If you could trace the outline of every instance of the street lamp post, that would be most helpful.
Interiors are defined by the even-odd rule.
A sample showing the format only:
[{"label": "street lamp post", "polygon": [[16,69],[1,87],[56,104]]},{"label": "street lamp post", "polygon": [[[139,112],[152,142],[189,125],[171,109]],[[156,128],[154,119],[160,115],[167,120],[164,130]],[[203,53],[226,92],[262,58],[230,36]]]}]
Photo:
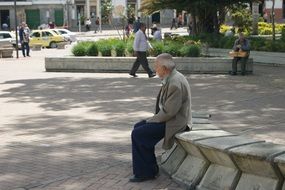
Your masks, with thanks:
[{"label": "street lamp post", "polygon": [[70,9],[69,8],[70,4],[70,0],[67,0],[66,4],[67,6],[67,28],[70,29]]},{"label": "street lamp post", "polygon": [[101,8],[101,0],[97,0],[97,2],[96,9],[97,7],[96,11],[96,15],[97,13],[96,17],[99,18],[99,27],[98,32],[100,30],[101,33],[102,31],[102,23]]},{"label": "street lamp post", "polygon": [[18,36],[17,21],[17,11],[16,4],[16,0],[14,0],[14,11],[15,15],[14,13],[15,19],[15,29],[16,43],[16,57],[19,58],[18,47]]}]

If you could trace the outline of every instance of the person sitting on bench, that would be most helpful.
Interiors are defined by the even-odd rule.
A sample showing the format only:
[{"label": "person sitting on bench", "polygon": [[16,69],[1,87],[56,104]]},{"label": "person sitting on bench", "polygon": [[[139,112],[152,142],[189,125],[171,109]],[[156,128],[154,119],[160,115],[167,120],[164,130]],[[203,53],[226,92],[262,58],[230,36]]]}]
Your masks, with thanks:
[{"label": "person sitting on bench", "polygon": [[[240,61],[241,63],[241,74],[244,75],[246,74],[246,64],[249,56],[250,50],[250,45],[249,40],[245,38],[243,32],[239,33],[239,37],[235,42],[233,48],[234,52],[241,52],[237,55],[240,55],[234,57],[232,63],[232,70],[231,75],[236,75],[237,73],[237,62]],[[240,53],[243,52],[245,53]]]}]

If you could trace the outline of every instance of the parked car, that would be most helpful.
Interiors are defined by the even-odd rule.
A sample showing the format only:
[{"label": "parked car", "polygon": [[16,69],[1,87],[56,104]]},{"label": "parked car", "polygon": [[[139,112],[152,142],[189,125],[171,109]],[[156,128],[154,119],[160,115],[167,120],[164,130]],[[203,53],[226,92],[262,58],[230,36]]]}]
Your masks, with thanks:
[{"label": "parked car", "polygon": [[43,46],[41,47],[48,47],[55,48],[57,47],[57,43],[63,42],[65,41],[63,36],[58,34],[51,30],[47,29],[48,30],[33,30],[30,35],[30,46],[32,46],[36,44],[39,44]]},{"label": "parked car", "polygon": [[[14,46],[12,47],[16,47],[16,38],[15,33],[8,31],[0,31],[0,43],[3,44],[11,43]],[[18,42],[18,43],[18,47],[20,50],[21,46],[20,42]]]},{"label": "parked car", "polygon": [[70,31],[66,29],[50,29],[52,30],[63,36],[64,36],[65,40],[70,42],[74,42],[78,39],[76,39],[76,35],[75,33]]}]

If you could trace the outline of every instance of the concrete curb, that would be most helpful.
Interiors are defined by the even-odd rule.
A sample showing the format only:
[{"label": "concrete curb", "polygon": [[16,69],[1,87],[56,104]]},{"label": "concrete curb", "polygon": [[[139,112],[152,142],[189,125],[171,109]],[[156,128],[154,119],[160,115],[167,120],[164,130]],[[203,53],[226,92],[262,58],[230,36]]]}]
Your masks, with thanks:
[{"label": "concrete curb", "polygon": [[[134,57],[86,57],[88,56],[80,57],[69,56],[65,57],[45,57],[45,65],[46,71],[51,72],[103,72],[107,73],[118,72],[129,72],[132,65],[136,58]],[[177,65],[177,69],[183,73],[200,73],[219,74],[219,73],[228,74],[231,69],[232,58],[210,58],[200,57],[196,58],[190,57],[175,57],[174,60]],[[253,68],[252,59],[250,59],[246,67],[248,73],[253,73]],[[153,68],[155,57],[147,57],[151,68]],[[140,68],[138,72],[143,72],[142,68]]]},{"label": "concrete curb", "polygon": [[[254,64],[266,65],[273,66],[285,66],[285,62],[284,61],[285,57],[285,53],[279,52],[273,52],[255,51],[251,51],[250,53],[250,57],[253,58],[254,62]],[[209,48],[208,52],[209,56],[219,56],[221,57],[228,56],[229,51],[231,51],[231,49],[225,49],[213,48]]]},{"label": "concrete curb", "polygon": [[234,190],[255,189],[278,190],[285,189],[284,179],[285,169],[285,146],[252,139],[242,136],[235,135],[219,129],[215,126],[211,124],[206,124],[204,131],[202,128],[204,124],[198,124],[195,130],[196,124],[193,124],[193,131],[181,133],[176,135],[176,140],[177,144],[174,150],[169,153],[168,160],[162,163],[161,168],[167,172],[174,180],[181,184],[185,185],[187,189],[206,190]]}]

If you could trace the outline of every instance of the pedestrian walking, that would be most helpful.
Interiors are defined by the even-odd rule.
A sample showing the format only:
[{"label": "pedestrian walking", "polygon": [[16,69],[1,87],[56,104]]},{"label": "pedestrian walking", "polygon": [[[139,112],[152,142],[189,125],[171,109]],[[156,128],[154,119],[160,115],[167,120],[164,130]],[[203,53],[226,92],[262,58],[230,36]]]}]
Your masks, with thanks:
[{"label": "pedestrian walking", "polygon": [[131,182],[142,182],[147,180],[151,180],[156,178],[159,172],[159,168],[157,164],[155,153],[155,146],[160,140],[164,138],[163,147],[166,150],[171,149],[174,144],[174,138],[177,133],[190,130],[192,126],[191,103],[191,95],[189,83],[183,75],[175,69],[175,64],[171,55],[166,53],[156,56],[155,65],[156,73],[162,81],[162,86],[157,97],[155,114],[148,119],[143,120],[135,124],[131,135],[132,145],[133,176],[128,180]]},{"label": "pedestrian walking", "polygon": [[149,66],[147,58],[147,51],[150,47],[150,45],[148,41],[145,33],[146,29],[146,25],[144,23],[140,23],[140,29],[135,33],[135,37],[133,46],[135,55],[137,57],[136,60],[133,65],[129,74],[134,77],[137,77],[136,72],[141,64],[143,68],[148,74],[149,78],[151,78],[155,76],[155,75],[153,72],[149,67]]},{"label": "pedestrian walking", "polygon": [[88,17],[85,23],[87,33],[89,30],[90,32],[91,25],[92,23],[90,19]]},{"label": "pedestrian walking", "polygon": [[[98,16],[95,21],[95,29],[94,33],[98,32],[96,31],[98,30],[99,32],[100,23],[100,19]],[[101,29],[101,28],[100,27],[100,29]]]},{"label": "pedestrian walking", "polygon": [[173,28],[177,29],[176,20],[176,18],[174,18],[173,17],[172,22],[170,29],[172,30]]}]

